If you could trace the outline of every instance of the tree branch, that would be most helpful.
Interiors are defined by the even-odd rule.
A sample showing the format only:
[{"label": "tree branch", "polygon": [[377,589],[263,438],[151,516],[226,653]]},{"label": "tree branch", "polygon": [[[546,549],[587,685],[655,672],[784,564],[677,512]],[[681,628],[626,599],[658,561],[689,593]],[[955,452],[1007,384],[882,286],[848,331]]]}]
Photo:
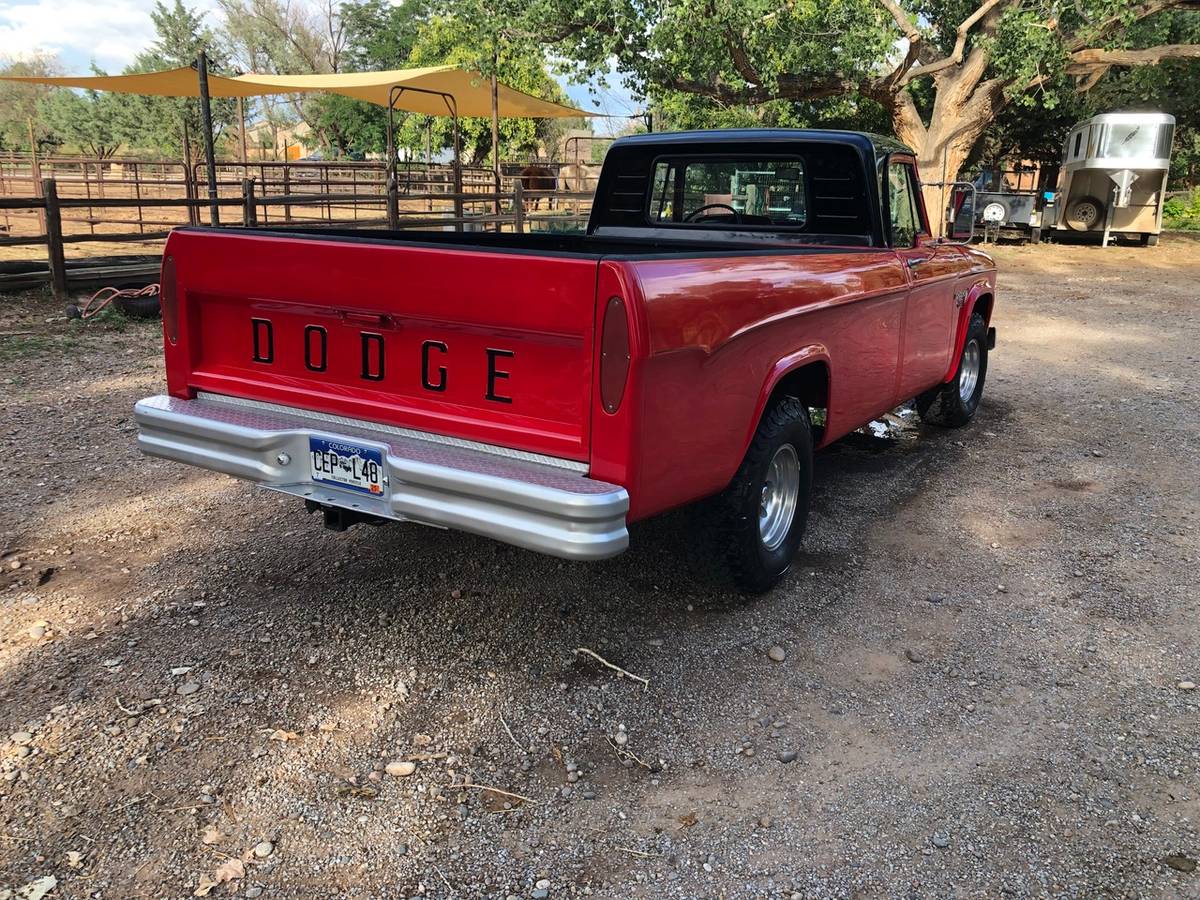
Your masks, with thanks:
[{"label": "tree branch", "polygon": [[921,40],[921,34],[912,18],[906,13],[896,0],[878,0],[881,6],[890,12],[899,28],[910,42],[915,43]]},{"label": "tree branch", "polygon": [[962,63],[967,38],[970,31],[998,6],[1011,0],[985,0],[976,10],[961,23],[956,30],[956,39],[953,49],[946,57],[910,70],[899,80],[901,86],[919,77],[931,76],[941,71]]},{"label": "tree branch", "polygon": [[1157,65],[1166,59],[1200,59],[1200,44],[1168,44],[1137,50],[1110,50],[1094,48],[1081,50],[1071,53],[1066,69],[1067,74],[1076,75],[1089,75],[1097,68],[1106,68],[1114,66],[1133,67]]},{"label": "tree branch", "polygon": [[777,100],[811,100],[843,95],[858,91],[864,87],[858,83],[835,77],[819,81],[795,76],[780,76],[775,90],[762,85],[734,86],[720,80],[705,81],[676,77],[655,79],[658,85],[667,89],[711,98],[725,105],[751,105]]},{"label": "tree branch", "polygon": [[1133,16],[1131,20],[1127,15],[1114,15],[1099,23],[1094,28],[1080,29],[1084,32],[1066,43],[1068,52],[1074,52],[1085,49],[1088,45],[1096,43],[1115,32],[1161,12],[1174,9],[1200,9],[1200,0],[1147,0],[1132,9]]},{"label": "tree branch", "polygon": [[742,44],[729,26],[725,27],[725,43],[734,67],[740,77],[748,83],[754,85],[761,85],[763,80],[760,74],[751,62]]}]

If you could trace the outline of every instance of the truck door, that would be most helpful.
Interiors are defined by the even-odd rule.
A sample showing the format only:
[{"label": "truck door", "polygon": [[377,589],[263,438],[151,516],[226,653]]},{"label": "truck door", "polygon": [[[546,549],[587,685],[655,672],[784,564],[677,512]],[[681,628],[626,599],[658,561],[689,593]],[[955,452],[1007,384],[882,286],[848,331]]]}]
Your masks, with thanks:
[{"label": "truck door", "polygon": [[954,328],[957,320],[954,297],[956,276],[963,267],[963,259],[956,246],[936,243],[931,235],[914,164],[910,157],[889,158],[884,185],[893,247],[905,266],[911,283],[903,321],[897,399],[906,400],[940,382],[947,371],[953,350]]}]

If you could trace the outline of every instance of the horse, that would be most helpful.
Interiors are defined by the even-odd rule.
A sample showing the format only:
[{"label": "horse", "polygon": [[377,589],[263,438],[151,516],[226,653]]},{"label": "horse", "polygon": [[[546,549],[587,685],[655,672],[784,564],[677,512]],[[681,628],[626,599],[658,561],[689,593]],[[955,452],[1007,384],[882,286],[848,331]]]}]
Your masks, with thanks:
[{"label": "horse", "polygon": [[[542,165],[530,164],[521,170],[519,177],[523,192],[552,192],[557,190],[558,184],[557,176],[552,169]],[[534,196],[524,201],[526,212],[531,208],[536,211],[539,207],[542,197]],[[548,209],[553,209],[553,197],[546,197]]]}]

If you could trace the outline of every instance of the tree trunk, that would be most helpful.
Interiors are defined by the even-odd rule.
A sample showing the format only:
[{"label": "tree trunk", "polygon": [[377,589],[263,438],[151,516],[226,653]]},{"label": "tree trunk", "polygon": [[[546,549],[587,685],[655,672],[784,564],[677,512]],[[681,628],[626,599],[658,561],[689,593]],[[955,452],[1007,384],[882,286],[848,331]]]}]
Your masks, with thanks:
[{"label": "tree trunk", "polygon": [[910,94],[903,88],[892,98],[891,109],[894,128],[898,137],[915,150],[923,187],[922,191],[932,234],[938,238],[945,232],[947,207],[953,196],[949,183],[958,180],[963,165],[980,137],[1006,103],[1003,93],[1004,83],[998,79],[980,82],[988,61],[985,51],[977,49],[970,52],[960,66],[934,76],[935,98],[929,125],[925,124]]},{"label": "tree trunk", "polygon": [[[952,220],[956,211],[947,209],[953,198],[952,182],[958,181],[963,164],[968,157],[974,144],[974,139],[965,147],[962,142],[934,134],[918,150],[918,165],[921,176],[923,197],[931,228],[936,238],[944,235],[948,221]],[[975,127],[975,123],[964,123],[960,121],[957,125]]]}]

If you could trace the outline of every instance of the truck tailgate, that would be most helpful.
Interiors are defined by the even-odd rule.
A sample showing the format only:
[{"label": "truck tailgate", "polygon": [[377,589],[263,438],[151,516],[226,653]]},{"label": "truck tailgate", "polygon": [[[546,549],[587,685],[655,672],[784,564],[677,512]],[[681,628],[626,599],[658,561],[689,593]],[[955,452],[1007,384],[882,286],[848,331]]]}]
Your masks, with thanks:
[{"label": "truck tailgate", "polygon": [[596,257],[445,248],[391,240],[181,229],[171,235],[164,256],[164,280],[174,268],[179,336],[165,348],[170,394],[186,398],[203,391],[374,421],[577,460],[587,460],[597,265]]}]

